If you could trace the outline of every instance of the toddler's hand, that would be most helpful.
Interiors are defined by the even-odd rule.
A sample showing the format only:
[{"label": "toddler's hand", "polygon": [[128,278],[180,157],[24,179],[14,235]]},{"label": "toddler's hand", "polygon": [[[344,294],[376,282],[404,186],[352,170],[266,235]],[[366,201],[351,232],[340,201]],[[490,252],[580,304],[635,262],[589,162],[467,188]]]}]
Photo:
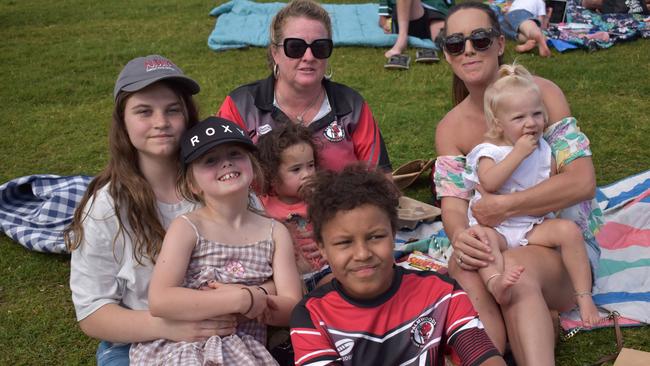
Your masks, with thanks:
[{"label": "toddler's hand", "polygon": [[538,140],[535,136],[524,134],[517,140],[513,148],[513,152],[519,154],[524,158],[528,156],[537,148],[538,144]]}]

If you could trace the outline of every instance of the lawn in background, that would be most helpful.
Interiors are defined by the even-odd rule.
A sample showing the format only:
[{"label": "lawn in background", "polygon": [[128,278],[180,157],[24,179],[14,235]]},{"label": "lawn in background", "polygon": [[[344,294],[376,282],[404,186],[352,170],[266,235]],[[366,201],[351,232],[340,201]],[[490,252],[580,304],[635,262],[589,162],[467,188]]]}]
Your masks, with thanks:
[{"label": "lawn in background", "polygon": [[[40,173],[65,175],[96,174],[107,162],[107,131],[112,111],[113,84],[122,66],[132,57],[157,53],[169,57],[202,85],[198,98],[202,116],[213,114],[229,91],[242,84],[268,76],[266,50],[258,48],[215,53],[207,48],[207,38],[214,26],[214,19],[207,14],[217,3],[196,0],[178,1],[84,1],[0,0],[0,64],[2,68],[0,79],[0,183],[21,176]],[[591,140],[598,183],[602,185],[650,168],[650,98],[650,40],[638,40],[593,53],[578,51],[542,59],[533,54],[517,55],[509,42],[506,60],[516,59],[536,74],[553,80],[564,90],[581,127]],[[85,336],[76,325],[69,289],[69,257],[29,252],[2,235],[0,241],[0,364],[50,365],[93,364],[96,341]],[[451,107],[450,88],[451,73],[447,64],[425,65],[412,64],[409,72],[384,71],[384,48],[336,48],[331,60],[335,80],[353,87],[366,98],[381,127],[394,167],[409,160],[434,156],[433,139],[436,124]],[[560,365],[581,365],[589,363],[614,350],[613,329],[580,333],[569,341],[558,346],[557,360]],[[628,347],[650,351],[650,327],[624,330],[625,343]],[[426,201],[430,199],[426,182],[421,180],[406,194]]]}]

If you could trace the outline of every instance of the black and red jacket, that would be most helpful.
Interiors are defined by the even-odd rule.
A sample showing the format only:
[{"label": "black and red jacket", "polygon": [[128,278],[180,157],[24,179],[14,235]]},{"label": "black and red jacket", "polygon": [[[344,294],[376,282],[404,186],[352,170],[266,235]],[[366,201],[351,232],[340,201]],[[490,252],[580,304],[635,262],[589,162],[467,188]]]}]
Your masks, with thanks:
[{"label": "black and red jacket", "polygon": [[[319,164],[322,168],[338,171],[352,162],[359,161],[390,171],[391,165],[382,136],[368,105],[359,93],[344,85],[324,79],[323,83],[331,109],[330,113],[309,124],[308,128],[313,132],[319,147]],[[261,80],[239,87],[228,95],[217,113],[218,116],[235,122],[247,131],[255,143],[261,134],[268,132],[280,123],[285,123],[289,120],[285,114],[273,104],[275,79],[271,76],[266,79]]]}]

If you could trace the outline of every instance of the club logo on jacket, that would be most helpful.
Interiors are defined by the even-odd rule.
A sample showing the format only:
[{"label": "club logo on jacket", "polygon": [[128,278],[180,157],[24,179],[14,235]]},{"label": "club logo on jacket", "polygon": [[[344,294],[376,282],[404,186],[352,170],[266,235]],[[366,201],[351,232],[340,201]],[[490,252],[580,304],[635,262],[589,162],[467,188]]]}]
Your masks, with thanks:
[{"label": "club logo on jacket", "polygon": [[416,346],[421,347],[425,346],[430,340],[433,334],[436,322],[433,318],[429,317],[421,317],[416,320],[411,328],[411,337],[412,341]]},{"label": "club logo on jacket", "polygon": [[337,120],[334,120],[324,131],[323,133],[326,138],[331,142],[338,142],[342,141],[345,137],[345,132],[343,128],[339,125]]},{"label": "club logo on jacket", "polygon": [[354,341],[349,338],[345,338],[335,342],[335,346],[338,353],[342,358],[344,361],[349,360],[353,357],[350,353],[351,353],[354,346]]}]

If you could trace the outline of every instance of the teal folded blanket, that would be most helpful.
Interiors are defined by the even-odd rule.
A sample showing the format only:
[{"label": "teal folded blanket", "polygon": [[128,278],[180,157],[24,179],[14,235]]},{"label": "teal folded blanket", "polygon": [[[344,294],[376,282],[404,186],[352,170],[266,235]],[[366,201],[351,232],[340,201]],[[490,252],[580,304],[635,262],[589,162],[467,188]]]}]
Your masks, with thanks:
[{"label": "teal folded blanket", "polygon": [[[250,46],[267,47],[269,40],[269,29],[272,18],[287,3],[258,3],[246,0],[232,0],[215,8],[210,12],[211,16],[217,17],[215,26],[208,39],[208,47],[215,51],[219,51]],[[378,24],[378,4],[369,3],[367,4],[324,4],[323,6],[331,16],[333,31],[333,40],[336,46],[355,46],[390,47],[396,42],[397,34],[385,34]],[[434,43],[429,39],[422,39],[414,37],[409,37],[409,46],[419,48],[435,48]]]}]

